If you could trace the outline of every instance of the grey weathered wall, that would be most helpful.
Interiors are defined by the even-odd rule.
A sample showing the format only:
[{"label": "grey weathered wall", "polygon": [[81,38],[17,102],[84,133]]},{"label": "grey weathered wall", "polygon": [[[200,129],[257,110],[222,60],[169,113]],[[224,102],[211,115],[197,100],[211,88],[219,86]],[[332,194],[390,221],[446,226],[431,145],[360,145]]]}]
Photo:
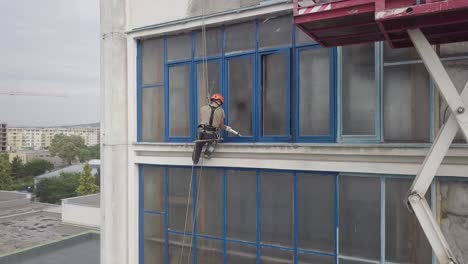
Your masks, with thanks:
[{"label": "grey weathered wall", "polygon": [[188,6],[187,14],[190,18],[190,16],[198,16],[204,14],[209,14],[235,9],[252,6],[258,5],[263,0],[192,0]]},{"label": "grey weathered wall", "polygon": [[442,215],[441,224],[442,230],[446,237],[456,258],[461,262],[458,263],[468,263],[468,183],[460,182],[444,182],[440,184],[441,196]]}]

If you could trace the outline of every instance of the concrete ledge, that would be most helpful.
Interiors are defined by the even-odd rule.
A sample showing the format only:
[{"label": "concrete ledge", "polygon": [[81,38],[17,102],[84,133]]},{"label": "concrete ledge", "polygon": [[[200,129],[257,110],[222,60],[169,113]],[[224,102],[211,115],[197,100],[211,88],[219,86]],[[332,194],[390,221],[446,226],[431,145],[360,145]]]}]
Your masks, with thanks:
[{"label": "concrete ledge", "polygon": [[[229,167],[275,169],[317,171],[388,174],[409,175],[415,175],[419,169],[429,149],[430,144],[424,145],[403,146],[396,144],[376,144],[368,146],[346,144],[261,144],[243,144],[223,143],[218,146],[212,159],[203,161],[203,166],[216,167]],[[191,156],[194,144],[136,144],[132,147],[136,154],[135,163],[148,164],[192,166]],[[468,147],[464,145],[451,147],[438,172],[437,176],[445,176],[468,177]]]}]

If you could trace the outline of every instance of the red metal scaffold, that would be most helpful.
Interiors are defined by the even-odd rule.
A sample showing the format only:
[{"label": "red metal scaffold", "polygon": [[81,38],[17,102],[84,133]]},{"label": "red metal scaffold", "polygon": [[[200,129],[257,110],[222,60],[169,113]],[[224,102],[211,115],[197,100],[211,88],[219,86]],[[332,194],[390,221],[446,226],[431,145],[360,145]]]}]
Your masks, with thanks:
[{"label": "red metal scaffold", "polygon": [[328,47],[380,41],[386,41],[394,48],[398,48],[414,46],[451,110],[451,115],[449,119],[440,130],[408,193],[407,201],[409,207],[415,214],[422,227],[440,264],[452,264],[459,263],[453,254],[427,202],[424,197],[432,181],[459,128],[468,142],[468,81],[463,92],[459,94],[438,56],[431,45],[464,41],[468,40],[468,0],[313,0],[294,0],[294,21],[297,26],[321,45]]}]

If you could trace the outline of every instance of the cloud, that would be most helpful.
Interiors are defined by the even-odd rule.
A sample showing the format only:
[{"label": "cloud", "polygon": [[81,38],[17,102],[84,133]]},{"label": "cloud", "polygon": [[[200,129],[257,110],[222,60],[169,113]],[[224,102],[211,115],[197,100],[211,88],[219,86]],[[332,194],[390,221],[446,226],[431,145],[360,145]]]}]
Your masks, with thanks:
[{"label": "cloud", "polygon": [[13,91],[40,93],[58,93],[67,95],[68,99],[62,99],[47,97],[21,97],[0,95],[0,121],[6,121],[12,126],[40,125],[82,123],[85,119],[94,122],[99,120],[99,4],[99,0],[77,0],[73,1],[53,0],[15,0],[15,1],[0,1],[0,23],[5,26],[0,45],[0,92]]}]

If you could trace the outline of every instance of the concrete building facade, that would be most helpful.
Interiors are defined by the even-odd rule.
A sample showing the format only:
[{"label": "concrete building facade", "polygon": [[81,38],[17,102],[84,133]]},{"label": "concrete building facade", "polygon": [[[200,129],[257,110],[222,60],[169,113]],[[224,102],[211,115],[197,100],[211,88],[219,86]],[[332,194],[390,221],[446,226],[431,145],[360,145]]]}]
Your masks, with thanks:
[{"label": "concrete building facade", "polygon": [[7,151],[7,125],[5,124],[0,123],[0,152],[4,152]]},{"label": "concrete building facade", "polygon": [[9,157],[9,161],[12,162],[15,157],[19,157],[22,161],[24,163],[30,162],[30,161],[38,159],[45,160],[51,163],[56,167],[66,165],[59,157],[55,157],[51,156],[48,150],[31,150],[27,151],[22,151],[10,152],[8,153]]},{"label": "concrete building facade", "polygon": [[53,128],[7,128],[7,143],[13,151],[16,150],[22,150],[26,149],[39,150],[49,147],[54,136],[60,134],[81,136],[84,140],[86,145],[91,146],[100,144],[99,128],[90,128],[86,127],[80,128],[63,128],[55,127]]},{"label": "concrete building facade", "polygon": [[[293,26],[289,1],[177,1],[171,2],[142,0],[111,1],[103,0],[102,5],[103,146],[102,167],[102,263],[277,263],[351,264],[378,263],[435,263],[431,248],[415,217],[406,209],[403,200],[439,128],[446,120],[446,105],[413,48],[394,50],[381,42],[327,49],[319,46]],[[449,151],[426,197],[429,201],[460,263],[468,261],[467,238],[468,209],[462,198],[468,196],[468,148],[461,134]],[[226,122],[245,136],[238,138],[223,135],[224,141],[218,145],[213,158],[192,167],[191,155],[197,132],[198,109],[214,91],[225,95]],[[468,43],[433,46],[445,62],[450,75],[459,81],[457,88],[462,89],[468,78]]]}]

